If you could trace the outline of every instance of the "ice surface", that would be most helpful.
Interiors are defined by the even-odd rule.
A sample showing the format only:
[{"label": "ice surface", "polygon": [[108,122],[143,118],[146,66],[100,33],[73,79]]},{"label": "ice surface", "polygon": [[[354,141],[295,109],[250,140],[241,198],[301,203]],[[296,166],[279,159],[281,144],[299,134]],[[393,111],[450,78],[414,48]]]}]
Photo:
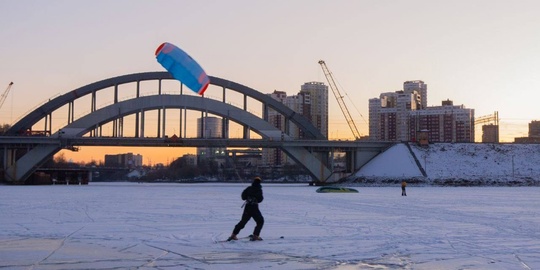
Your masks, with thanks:
[{"label": "ice surface", "polygon": [[[266,221],[261,235],[265,241],[257,242],[242,241],[215,243],[228,237],[241,215],[240,193],[249,184],[167,184],[91,183],[87,186],[0,186],[0,269],[293,269],[540,269],[540,187],[408,187],[408,196],[402,198],[400,187],[356,187],[360,193],[315,193],[316,188],[305,185],[263,184],[265,199],[260,206]],[[252,232],[255,223],[251,220],[239,236],[245,237]]]}]

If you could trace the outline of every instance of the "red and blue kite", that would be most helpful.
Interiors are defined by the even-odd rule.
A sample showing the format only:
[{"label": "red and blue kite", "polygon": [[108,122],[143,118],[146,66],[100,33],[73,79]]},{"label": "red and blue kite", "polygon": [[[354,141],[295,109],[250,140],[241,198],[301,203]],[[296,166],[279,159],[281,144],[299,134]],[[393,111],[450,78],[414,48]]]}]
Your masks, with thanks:
[{"label": "red and blue kite", "polygon": [[175,78],[192,90],[202,96],[209,84],[210,79],[202,68],[197,62],[181,49],[170,43],[165,42],[158,47],[155,53],[157,61]]}]

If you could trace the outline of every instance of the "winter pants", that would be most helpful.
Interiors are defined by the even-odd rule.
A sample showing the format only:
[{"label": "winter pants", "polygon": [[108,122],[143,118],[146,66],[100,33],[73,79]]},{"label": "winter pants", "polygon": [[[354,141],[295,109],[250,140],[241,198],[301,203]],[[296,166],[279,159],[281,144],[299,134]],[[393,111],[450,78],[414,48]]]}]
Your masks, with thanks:
[{"label": "winter pants", "polygon": [[264,219],[258,207],[258,205],[246,205],[241,219],[239,223],[234,227],[233,234],[236,235],[244,228],[248,221],[252,218],[256,221],[256,226],[253,232],[253,235],[255,235],[259,236],[264,223]]}]

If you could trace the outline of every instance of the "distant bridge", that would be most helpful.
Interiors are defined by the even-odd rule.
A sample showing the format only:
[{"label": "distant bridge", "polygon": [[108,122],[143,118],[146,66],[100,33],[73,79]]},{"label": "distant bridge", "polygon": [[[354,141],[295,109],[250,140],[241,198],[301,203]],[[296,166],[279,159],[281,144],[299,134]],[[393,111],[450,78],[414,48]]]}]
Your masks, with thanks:
[{"label": "distant bridge", "polygon": [[[176,147],[259,147],[279,148],[299,164],[303,166],[316,181],[336,180],[337,176],[333,175],[330,155],[335,151],[343,151],[347,153],[348,172],[353,172],[392,144],[385,142],[341,141],[329,141],[305,118],[278,101],[249,87],[219,78],[210,77],[210,84],[221,88],[221,99],[216,99],[185,94],[181,85],[178,93],[166,94],[162,91],[162,80],[174,80],[168,72],[148,72],[120,76],[96,82],[79,88],[53,99],[37,108],[25,116],[11,127],[4,137],[0,137],[0,143],[3,147],[2,161],[5,181],[15,183],[24,183],[36,169],[62,149],[71,149],[83,145],[102,146],[113,145],[117,146]],[[199,111],[202,117],[212,114],[222,118],[222,138],[214,139],[195,139],[186,137],[186,111]],[[171,140],[165,135],[166,127],[166,113],[168,109],[180,109],[180,134],[178,140]],[[145,135],[145,116],[148,111],[157,111],[157,136],[152,139]],[[90,113],[75,119],[75,102],[90,95]],[[285,120],[284,133],[267,122],[270,108],[282,115]],[[141,96],[139,84],[143,81],[157,81],[157,95]],[[135,94],[133,98],[119,101],[119,86],[135,82]],[[97,93],[112,88],[112,104],[101,108],[97,108]],[[53,114],[63,113],[67,105],[67,125],[56,130],[52,128]],[[229,138],[229,121],[239,124],[243,127],[242,139]],[[135,116],[134,136],[124,135],[124,117]],[[258,116],[248,111],[248,98],[260,102],[262,109],[262,116]],[[293,124],[304,133],[308,140],[295,140],[288,135]],[[243,105],[239,107],[230,104],[228,97],[230,91],[240,94],[243,100]],[[112,136],[104,136],[103,125],[113,125]],[[44,129],[39,131],[39,135],[50,136],[35,136],[34,129],[38,123],[43,123]],[[251,132],[258,134],[262,139],[250,139]]]}]

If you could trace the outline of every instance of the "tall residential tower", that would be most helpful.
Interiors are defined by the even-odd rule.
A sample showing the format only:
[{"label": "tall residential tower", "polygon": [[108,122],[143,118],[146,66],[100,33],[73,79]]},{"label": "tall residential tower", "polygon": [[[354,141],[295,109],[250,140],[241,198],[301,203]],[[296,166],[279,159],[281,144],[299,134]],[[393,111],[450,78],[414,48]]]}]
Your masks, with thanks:
[{"label": "tall residential tower", "polygon": [[[217,117],[210,117],[197,118],[197,138],[222,138],[222,119]],[[197,147],[197,155],[200,159],[221,157],[225,156],[225,152],[226,148],[222,147],[217,148],[215,147]]]},{"label": "tall residential tower", "polygon": [[[282,91],[275,91],[268,95],[284,104],[291,109],[307,118],[324,136],[328,137],[328,86],[321,82],[306,82],[301,86],[301,90],[297,95],[287,96],[286,92]],[[290,125],[289,130],[286,130],[284,116],[269,108],[268,117],[268,121],[274,126],[293,138],[304,138],[304,134],[294,125]],[[275,149],[263,149],[263,164],[274,166],[289,163],[288,158],[281,150]]]},{"label": "tall residential tower", "polygon": [[309,93],[311,108],[309,111],[309,115],[304,114],[311,122],[327,139],[328,137],[328,86],[321,82],[305,82],[301,87],[301,89],[298,95],[304,95],[307,93]]}]

